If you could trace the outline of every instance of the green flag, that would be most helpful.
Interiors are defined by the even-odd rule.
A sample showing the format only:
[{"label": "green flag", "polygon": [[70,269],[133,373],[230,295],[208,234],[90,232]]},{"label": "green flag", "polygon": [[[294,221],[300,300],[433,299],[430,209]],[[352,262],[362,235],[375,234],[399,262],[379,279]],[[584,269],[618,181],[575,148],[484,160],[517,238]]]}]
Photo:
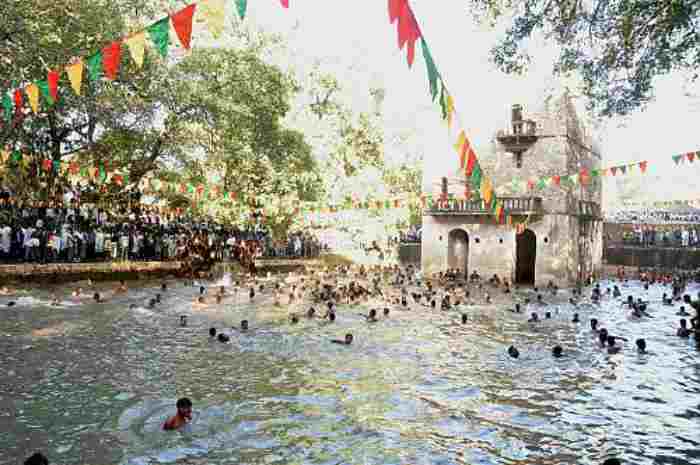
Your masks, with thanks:
[{"label": "green flag", "polygon": [[448,118],[447,99],[447,93],[445,92],[445,88],[444,84],[442,84],[441,89],[439,100],[439,101],[441,108],[443,121],[444,120]]},{"label": "green flag", "polygon": [[540,179],[537,184],[537,189],[544,189],[546,186],[546,182],[544,178],[540,178]]},{"label": "green flag", "polygon": [[102,53],[98,52],[91,56],[87,60],[88,74],[90,81],[96,81],[100,79],[102,72]]},{"label": "green flag", "polygon": [[165,17],[147,28],[147,31],[156,48],[162,57],[167,57],[170,41],[170,21],[169,17]]},{"label": "green flag", "polygon": [[243,20],[245,19],[247,7],[247,0],[236,0],[237,7],[240,18]]},{"label": "green flag", "polygon": [[2,102],[3,109],[4,119],[9,122],[12,118],[13,108],[13,104],[12,100],[9,95],[5,92],[3,93]]},{"label": "green flag", "polygon": [[426,64],[430,87],[430,91],[433,102],[438,94],[438,87],[439,73],[435,64],[432,56],[430,52],[427,44],[423,38],[421,38],[421,46],[424,58]]},{"label": "green flag", "polygon": [[55,103],[53,98],[49,89],[49,85],[47,80],[43,80],[36,83],[45,99],[48,101],[49,105],[53,105]]},{"label": "green flag", "polygon": [[473,187],[474,185],[477,190],[478,190],[481,185],[482,173],[480,166],[481,165],[477,162],[474,166],[472,173],[470,182]]},{"label": "green flag", "polygon": [[18,163],[22,161],[22,152],[18,151],[20,150],[16,150],[12,152],[11,159],[12,162]]}]

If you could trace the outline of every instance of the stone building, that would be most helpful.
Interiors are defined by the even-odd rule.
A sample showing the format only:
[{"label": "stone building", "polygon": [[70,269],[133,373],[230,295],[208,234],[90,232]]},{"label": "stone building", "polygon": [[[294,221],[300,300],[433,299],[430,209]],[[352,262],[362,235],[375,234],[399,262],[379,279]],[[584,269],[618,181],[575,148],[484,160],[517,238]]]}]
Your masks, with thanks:
[{"label": "stone building", "polygon": [[[602,248],[601,185],[600,178],[589,176],[588,182],[551,184],[531,190],[512,180],[537,180],[544,176],[566,176],[599,169],[601,160],[590,133],[579,118],[567,91],[543,100],[540,108],[532,111],[513,104],[511,127],[495,134],[487,147],[478,147],[477,156],[485,174],[491,178],[497,195],[503,202],[507,215],[512,215],[514,223],[526,222],[526,228],[520,235],[513,226],[498,223],[480,200],[467,200],[434,207],[424,212],[421,257],[423,272],[429,274],[451,268],[457,268],[468,274],[475,270],[484,278],[497,274],[516,283],[542,286],[552,280],[563,285],[576,283],[599,271],[602,264]],[[424,180],[424,184],[441,186],[442,191],[462,198],[465,188],[464,176],[445,173],[438,179]]]}]

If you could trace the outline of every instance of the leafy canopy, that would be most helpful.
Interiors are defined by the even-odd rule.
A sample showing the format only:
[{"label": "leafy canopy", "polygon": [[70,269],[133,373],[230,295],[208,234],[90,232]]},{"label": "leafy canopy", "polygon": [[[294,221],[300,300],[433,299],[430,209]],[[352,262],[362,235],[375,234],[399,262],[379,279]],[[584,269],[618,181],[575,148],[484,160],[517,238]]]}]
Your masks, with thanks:
[{"label": "leafy canopy", "polygon": [[653,82],[655,77],[674,71],[690,72],[694,81],[698,76],[697,69],[700,64],[700,35],[697,29],[700,10],[700,2],[688,0],[651,1],[647,0],[470,0],[472,8],[480,20],[489,19],[495,23],[508,14],[510,26],[498,45],[492,49],[492,59],[499,68],[508,73],[521,73],[531,61],[526,49],[529,39],[539,32],[556,42],[561,49],[554,72],[564,74],[578,70],[583,80],[583,91],[589,99],[589,108],[601,116],[625,115],[646,105],[653,96]]}]

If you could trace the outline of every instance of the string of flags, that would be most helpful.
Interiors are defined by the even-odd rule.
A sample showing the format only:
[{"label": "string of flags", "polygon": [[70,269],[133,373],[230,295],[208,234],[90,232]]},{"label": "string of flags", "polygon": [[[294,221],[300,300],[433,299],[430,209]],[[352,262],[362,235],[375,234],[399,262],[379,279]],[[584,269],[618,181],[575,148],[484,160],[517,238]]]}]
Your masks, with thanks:
[{"label": "string of flags", "polygon": [[[127,49],[134,63],[138,68],[142,67],[148,42],[160,57],[167,57],[171,44],[171,27],[184,50],[190,50],[191,46],[194,16],[200,13],[213,36],[217,39],[224,30],[226,0],[203,0],[196,3],[192,3],[177,11],[164,17],[148,26],[144,29],[112,42],[87,57],[76,57],[65,65],[48,70],[44,79],[28,83],[21,87],[0,91],[2,111],[1,121],[8,123],[15,117],[23,115],[22,111],[27,103],[34,114],[38,114],[43,105],[51,109],[59,100],[59,89],[64,73],[75,95],[81,96],[86,75],[89,82],[95,82],[105,78],[115,81],[119,75],[123,52]],[[248,0],[235,0],[239,16],[244,20],[247,10]],[[279,0],[283,8],[289,8],[289,0]]]}]

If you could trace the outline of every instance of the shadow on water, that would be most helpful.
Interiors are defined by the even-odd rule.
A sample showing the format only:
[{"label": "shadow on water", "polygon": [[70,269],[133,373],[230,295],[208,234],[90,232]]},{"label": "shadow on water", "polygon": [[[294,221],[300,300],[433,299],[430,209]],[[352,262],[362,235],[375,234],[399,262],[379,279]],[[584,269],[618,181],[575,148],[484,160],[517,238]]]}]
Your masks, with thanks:
[{"label": "shadow on water", "polygon": [[[0,415],[0,464],[16,463],[37,449],[47,452],[53,463],[130,464],[172,463],[459,464],[596,464],[613,454],[635,464],[690,464],[699,462],[700,373],[696,342],[675,337],[677,307],[660,306],[661,286],[646,292],[636,285],[622,290],[648,298],[654,319],[632,320],[617,300],[607,299],[599,306],[584,304],[573,310],[564,291],[547,308],[553,318],[533,324],[526,321],[530,311],[545,312],[539,307],[517,315],[495,306],[468,306],[469,324],[461,325],[459,311],[393,310],[389,319],[369,325],[357,314],[364,310],[341,305],[336,324],[304,319],[297,325],[289,325],[287,310],[250,302],[246,292],[205,310],[191,309],[199,289],[172,282],[161,303],[151,310],[144,305],[158,290],[156,285],[139,288],[101,304],[68,298],[58,307],[50,307],[48,290],[36,290],[15,299],[17,306],[2,309],[0,348],[5,362],[0,391],[6,407]],[[161,432],[162,422],[173,413],[176,398],[187,396],[195,402],[193,422],[179,432]],[[614,334],[630,339],[620,354],[610,355],[600,349],[587,323],[593,316]],[[231,342],[225,345],[209,339],[207,329],[213,326],[231,332]],[[633,349],[636,337],[646,337],[651,355],[640,355]],[[355,335],[353,346],[345,347],[328,343],[350,331]],[[246,334],[228,330],[248,318],[252,330]],[[557,343],[565,348],[564,358],[553,360],[550,348]],[[511,343],[522,353],[516,361],[505,353]],[[188,315],[188,327],[179,327],[179,315]],[[581,324],[570,323],[574,311],[580,313]],[[216,282],[231,292],[231,279]]]}]

